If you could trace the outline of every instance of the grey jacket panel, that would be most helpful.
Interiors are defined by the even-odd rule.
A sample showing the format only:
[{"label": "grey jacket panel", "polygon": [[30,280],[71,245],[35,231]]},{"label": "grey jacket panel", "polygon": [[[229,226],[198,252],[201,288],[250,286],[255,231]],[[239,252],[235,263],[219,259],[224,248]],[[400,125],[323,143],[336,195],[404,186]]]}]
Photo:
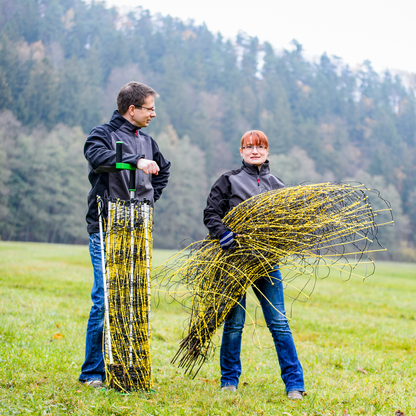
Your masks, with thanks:
[{"label": "grey jacket panel", "polygon": [[[114,149],[117,141],[123,141],[123,152],[141,155],[146,159],[153,160],[153,154],[150,136],[144,136],[138,129],[136,135],[132,135],[131,130],[124,125],[118,130],[111,133],[111,138]],[[109,172],[109,195],[115,197],[125,200],[130,200],[129,187],[129,183],[130,171],[120,171],[118,172]],[[142,170],[135,170],[136,180],[136,188],[135,197],[141,200],[146,199],[150,201],[152,207],[154,207],[154,200],[153,196],[154,192],[151,182],[151,175],[146,175]]]},{"label": "grey jacket panel", "polygon": [[240,172],[234,175],[230,175],[229,180],[231,185],[230,206],[230,210],[245,200],[255,195],[274,189],[280,188],[285,186],[281,180],[270,173],[268,165],[266,167],[263,163],[260,172],[255,165],[250,165],[240,170]]}]

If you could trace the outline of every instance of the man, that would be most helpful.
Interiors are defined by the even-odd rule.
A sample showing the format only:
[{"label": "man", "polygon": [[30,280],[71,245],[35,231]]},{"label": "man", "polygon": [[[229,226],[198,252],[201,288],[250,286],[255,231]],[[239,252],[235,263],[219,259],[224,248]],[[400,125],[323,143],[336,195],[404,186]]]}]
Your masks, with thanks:
[{"label": "man", "polygon": [[109,123],[97,126],[92,130],[85,143],[84,154],[89,164],[89,180],[91,184],[91,189],[88,196],[87,228],[90,235],[89,249],[94,272],[94,282],[91,294],[93,305],[90,313],[87,327],[85,360],[82,366],[79,381],[93,387],[102,387],[105,379],[105,373],[102,349],[102,344],[104,317],[104,302],[103,279],[100,245],[97,194],[103,198],[105,194],[125,200],[130,200],[129,185],[129,171],[116,171],[116,141],[123,141],[123,163],[128,163],[137,167],[136,176],[136,198],[150,200],[152,207],[159,198],[168,181],[170,162],[164,158],[153,138],[141,131],[142,128],[147,127],[152,118],[156,117],[154,101],[157,93],[147,85],[136,82],[130,82],[121,88],[117,97],[117,109],[113,114]]}]

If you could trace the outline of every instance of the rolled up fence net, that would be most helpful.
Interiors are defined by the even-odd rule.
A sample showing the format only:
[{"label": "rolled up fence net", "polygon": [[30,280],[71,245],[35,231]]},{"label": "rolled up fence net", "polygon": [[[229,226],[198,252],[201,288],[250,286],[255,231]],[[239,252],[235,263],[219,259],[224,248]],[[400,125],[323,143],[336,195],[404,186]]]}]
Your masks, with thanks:
[{"label": "rolled up fence net", "polygon": [[[103,349],[107,384],[111,387],[123,391],[140,390],[149,391],[152,386],[152,377],[150,351],[150,324],[151,298],[150,275],[152,256],[152,208],[146,203],[134,199],[127,201],[108,197],[107,221],[102,221],[103,248],[105,252],[104,282],[105,302],[106,306]],[[101,212],[105,201],[99,198],[99,205]]]},{"label": "rolled up fence net", "polygon": [[230,230],[240,235],[236,240],[236,246],[230,250],[224,250],[220,247],[219,240],[208,237],[204,240],[192,244],[167,263],[156,269],[154,286],[180,302],[190,311],[190,317],[184,337],[172,362],[183,368],[186,373],[195,376],[206,360],[212,355],[213,337],[231,309],[237,304],[250,286],[255,286],[257,278],[268,276],[277,264],[281,270],[285,296],[300,301],[306,301],[314,290],[317,279],[326,277],[335,270],[346,281],[352,276],[358,276],[364,279],[374,273],[374,263],[369,256],[373,252],[386,250],[377,239],[379,227],[393,223],[392,211],[389,203],[376,191],[367,188],[362,184],[324,183],[290,187],[259,194],[246,200],[230,211],[223,219],[223,224]]}]

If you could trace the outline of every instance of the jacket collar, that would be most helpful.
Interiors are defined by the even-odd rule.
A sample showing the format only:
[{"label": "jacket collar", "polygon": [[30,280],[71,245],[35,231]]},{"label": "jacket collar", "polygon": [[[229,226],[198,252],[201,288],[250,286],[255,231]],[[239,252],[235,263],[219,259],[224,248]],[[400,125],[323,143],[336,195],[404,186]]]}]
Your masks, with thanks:
[{"label": "jacket collar", "polygon": [[115,130],[119,129],[123,126],[129,131],[133,132],[134,134],[137,130],[141,129],[140,128],[132,124],[119,113],[116,109],[113,113],[109,123],[111,127]]},{"label": "jacket collar", "polygon": [[245,171],[252,175],[262,175],[270,173],[269,164],[269,160],[267,160],[261,165],[260,170],[258,169],[257,165],[253,165],[246,163],[243,159],[242,164],[242,166]]}]

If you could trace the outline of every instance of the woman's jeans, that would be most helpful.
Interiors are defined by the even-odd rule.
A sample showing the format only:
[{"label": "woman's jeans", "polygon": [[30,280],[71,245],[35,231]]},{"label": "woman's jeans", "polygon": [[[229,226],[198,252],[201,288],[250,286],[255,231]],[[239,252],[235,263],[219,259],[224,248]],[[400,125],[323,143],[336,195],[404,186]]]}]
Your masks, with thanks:
[{"label": "woman's jeans", "polygon": [[94,281],[91,293],[91,297],[93,304],[90,313],[87,328],[85,354],[85,360],[82,366],[79,381],[84,382],[94,380],[104,381],[105,377],[104,363],[102,351],[103,328],[105,311],[104,300],[103,275],[101,258],[100,237],[100,233],[90,234],[89,243],[89,249],[94,272]]},{"label": "woman's jeans", "polygon": [[[286,391],[304,391],[303,370],[298,358],[292,335],[285,313],[282,279],[280,271],[277,267],[268,277],[263,277],[257,280],[253,286],[253,290],[260,302],[266,323],[272,335],[281,371],[281,376],[286,387]],[[242,371],[240,358],[242,334],[245,321],[246,294],[240,302],[233,307],[227,316],[225,322],[220,353],[221,377],[221,386],[230,385],[237,386]]]}]

